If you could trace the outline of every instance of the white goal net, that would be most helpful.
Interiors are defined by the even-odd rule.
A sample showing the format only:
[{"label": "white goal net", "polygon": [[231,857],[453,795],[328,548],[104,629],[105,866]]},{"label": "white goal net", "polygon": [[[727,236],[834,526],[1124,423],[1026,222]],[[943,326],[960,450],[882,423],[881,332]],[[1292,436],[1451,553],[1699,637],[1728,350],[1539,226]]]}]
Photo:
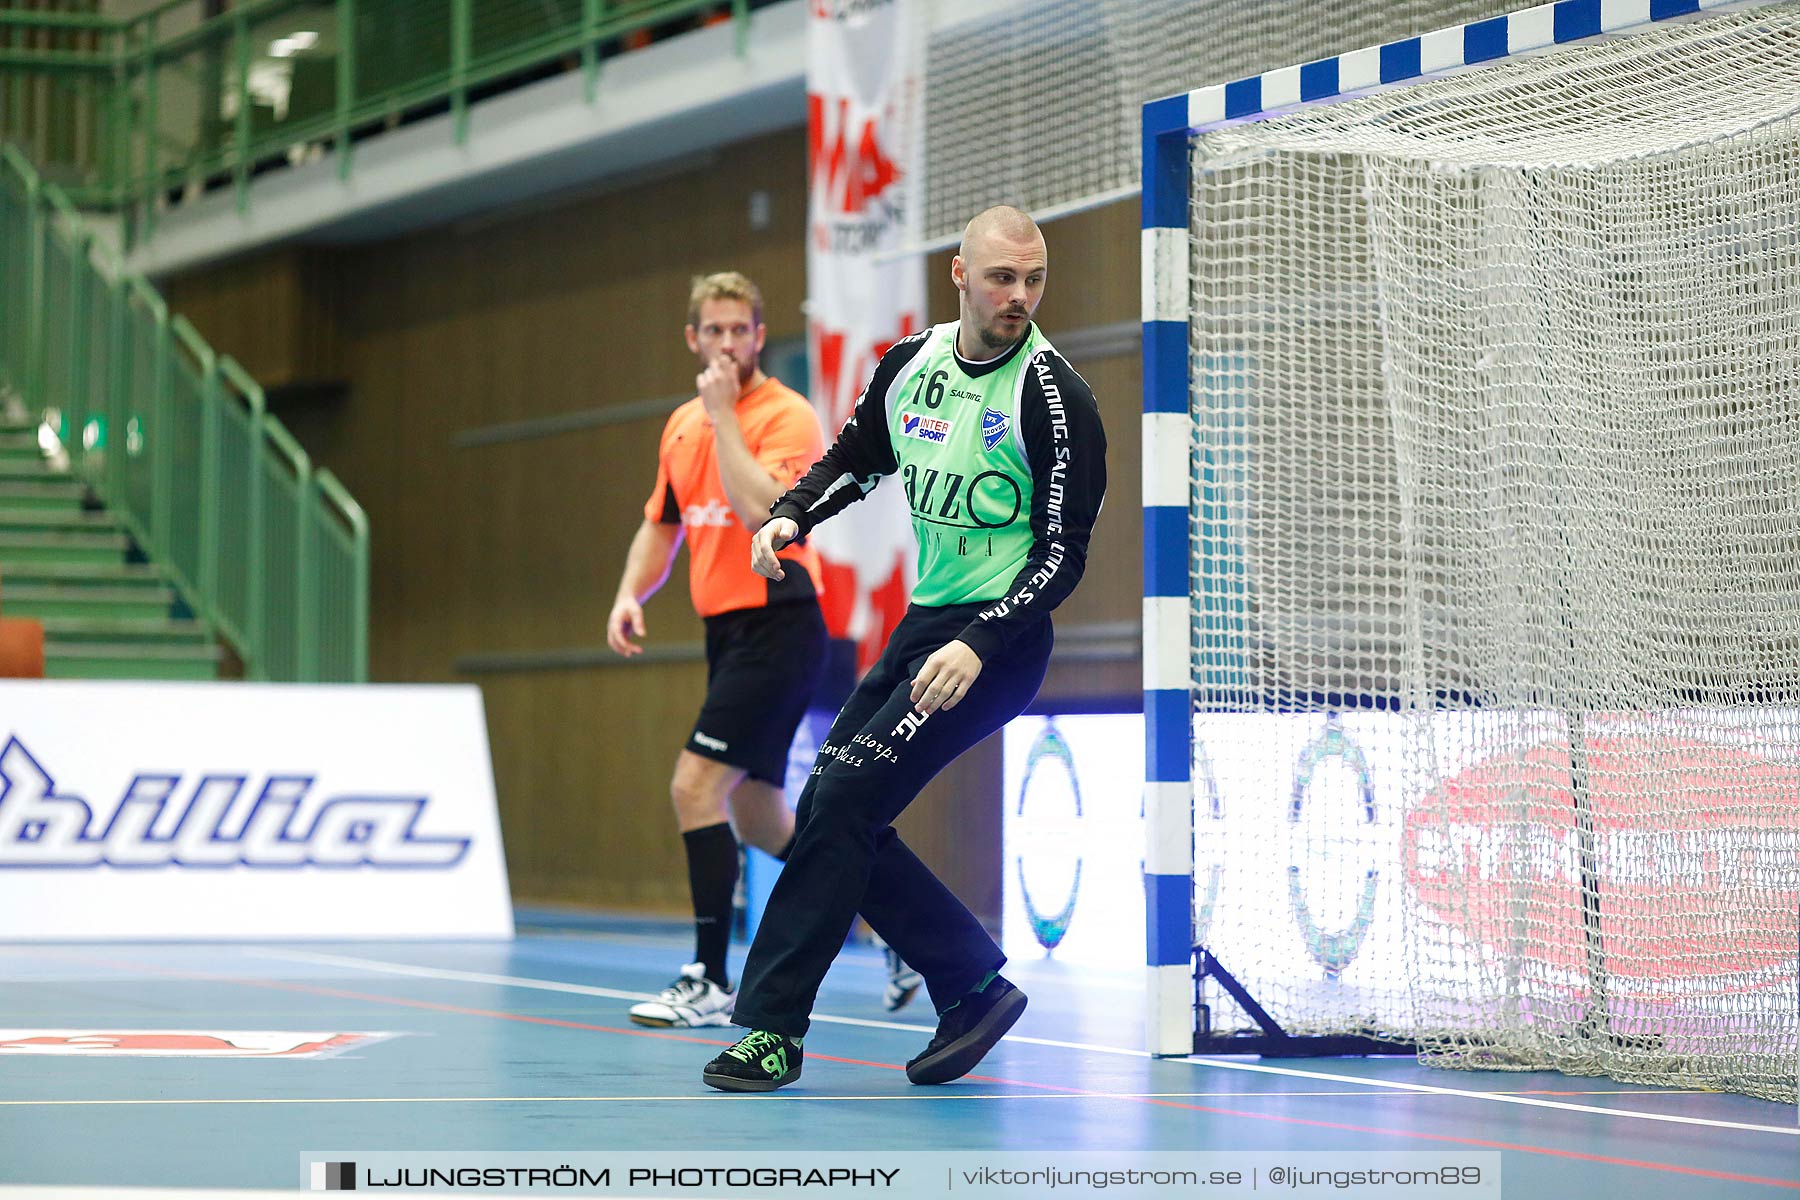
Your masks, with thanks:
[{"label": "white goal net", "polygon": [[1263,71],[1502,13],[1517,5],[1503,0],[1199,0],[932,0],[924,68],[926,108],[919,236],[928,240],[955,236],[974,213],[994,203],[1010,203],[1039,214],[1099,203],[1136,192],[1140,174],[1139,114],[1142,103],[1190,87],[1243,78]]},{"label": "white goal net", "polygon": [[[1786,4],[1682,23],[1197,136],[1192,151],[1192,341],[1197,837],[1201,938],[1290,1031],[1397,1034],[1445,1065],[1544,1068],[1795,1099],[1800,883],[1800,5]],[[1208,810],[1209,762],[1241,763],[1246,714],[1290,713],[1292,747],[1258,746],[1267,765],[1265,813]]]}]

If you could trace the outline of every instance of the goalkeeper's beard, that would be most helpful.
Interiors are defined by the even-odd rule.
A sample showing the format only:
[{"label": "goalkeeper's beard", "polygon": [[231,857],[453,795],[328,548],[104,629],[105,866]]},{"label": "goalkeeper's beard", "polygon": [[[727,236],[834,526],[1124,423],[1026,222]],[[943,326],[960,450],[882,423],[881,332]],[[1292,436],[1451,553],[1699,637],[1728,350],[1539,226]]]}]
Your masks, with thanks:
[{"label": "goalkeeper's beard", "polygon": [[[977,326],[977,336],[983,346],[997,354],[1017,343],[1029,327],[1029,314],[1020,312],[996,314],[991,323]],[[1022,316],[1024,320],[1018,327],[1017,332],[1009,332],[1001,320],[1007,315]]]}]

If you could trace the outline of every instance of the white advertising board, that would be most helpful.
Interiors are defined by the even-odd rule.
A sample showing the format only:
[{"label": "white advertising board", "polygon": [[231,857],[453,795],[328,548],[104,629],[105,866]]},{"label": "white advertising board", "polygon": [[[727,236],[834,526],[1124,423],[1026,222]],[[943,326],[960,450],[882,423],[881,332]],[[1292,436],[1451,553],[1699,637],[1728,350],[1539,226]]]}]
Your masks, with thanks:
[{"label": "white advertising board", "polygon": [[[1709,1014],[1766,1010],[1771,989],[1794,989],[1794,915],[1800,903],[1800,712],[1779,707],[1585,714],[1583,809],[1574,802],[1568,723],[1556,714],[1531,710],[1439,711],[1424,724],[1392,712],[1200,714],[1195,717],[1194,938],[1237,974],[1279,984],[1315,1011],[1355,1011],[1408,1028],[1404,984],[1418,973],[1411,945],[1433,946],[1432,977],[1445,987],[1473,989],[1514,963],[1548,990],[1578,991],[1589,969],[1577,811],[1587,812],[1593,866],[1605,895],[1603,925],[1612,998],[1677,1011],[1676,995]],[[1097,968],[1142,967],[1145,949],[1143,718],[1137,714],[1018,717],[1004,731],[1004,952]]]},{"label": "white advertising board", "polygon": [[0,681],[0,940],[510,938],[513,926],[481,696],[475,687],[456,686]]}]

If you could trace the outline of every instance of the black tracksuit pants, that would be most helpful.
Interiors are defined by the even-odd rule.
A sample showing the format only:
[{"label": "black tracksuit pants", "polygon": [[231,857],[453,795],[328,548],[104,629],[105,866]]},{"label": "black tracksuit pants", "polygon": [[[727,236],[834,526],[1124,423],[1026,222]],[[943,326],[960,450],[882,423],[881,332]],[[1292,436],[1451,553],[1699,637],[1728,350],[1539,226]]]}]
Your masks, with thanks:
[{"label": "black tracksuit pants", "polygon": [[943,767],[1024,710],[1043,681],[1054,636],[1048,617],[984,667],[957,707],[921,718],[910,699],[911,682],[927,657],[956,636],[985,604],[908,608],[881,657],[850,697],[834,723],[798,803],[794,846],[770,898],[741,976],[733,1020],[739,1026],[803,1037],[819,987],[859,911],[872,928],[925,979],[936,1008],[943,1012],[1006,959],[982,925],[901,841],[891,823]]}]

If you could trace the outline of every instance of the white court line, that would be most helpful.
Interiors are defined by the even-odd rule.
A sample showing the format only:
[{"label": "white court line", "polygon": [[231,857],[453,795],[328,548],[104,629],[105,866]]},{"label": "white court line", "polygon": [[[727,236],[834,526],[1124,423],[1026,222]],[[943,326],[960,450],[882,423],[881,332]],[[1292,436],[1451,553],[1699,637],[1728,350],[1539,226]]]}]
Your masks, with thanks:
[{"label": "white court line", "polygon": [[459,982],[480,983],[549,991],[619,1000],[642,1001],[656,999],[653,994],[547,980],[535,980],[516,977],[386,962],[355,957],[297,951],[245,951],[251,957],[306,963],[314,965],[349,967],[371,972]]},{"label": "white court line", "polygon": [[[1415,1083],[1232,1061],[1220,1058],[1193,1056],[1185,1058],[1165,1060],[1221,1069],[1304,1079],[1321,1082],[1340,1082],[1367,1087],[1512,1104],[1603,1116],[1776,1134],[1800,1137],[1800,1127],[1776,1126],[1600,1107],[1512,1094],[1442,1087]],[[1080,1043],[1008,1036],[1005,1040],[1096,1053],[1150,1057],[1147,1052]],[[1650,1096],[1667,1093],[1639,1092],[1630,1094]],[[1687,1090],[1675,1094],[1696,1094]]]},{"label": "white court line", "polygon": [[[1509,1104],[1606,1117],[1800,1137],[1800,1126],[1774,1126],[1604,1107],[1509,1094],[1495,1093],[1224,1060],[1217,1058],[1193,1057],[1161,1061],[1326,1082],[1345,1083],[1357,1086]],[[352,957],[298,952],[251,951],[253,956],[352,967],[384,973],[601,996],[618,999],[650,999],[649,995],[542,980],[422,967]],[[1115,1056],[1152,1058],[1145,1050],[1009,1035],[1003,1041]],[[932,1027],[813,1014],[813,1022],[930,1033]]]},{"label": "white court line", "polygon": [[[560,982],[385,962],[355,957],[295,951],[246,951],[252,957],[302,962],[318,965],[352,967],[371,972],[558,992],[620,1000],[640,1001],[655,1000],[654,994]],[[812,1020],[816,1022],[899,1030],[928,1034],[935,1032],[935,1026],[814,1014]]]},{"label": "white court line", "polygon": [[[531,926],[530,938],[548,940],[575,940],[650,945],[662,948],[678,946],[691,937],[691,932],[680,936],[659,936],[609,933],[605,931],[549,929]],[[1083,990],[1096,990],[1141,993],[1143,984],[1134,977],[1086,974],[1082,980]],[[885,973],[885,963],[872,959],[866,961],[851,958],[836,960],[858,970]],[[1016,964],[1012,965],[1014,981],[1025,980],[1025,972],[1033,970],[1033,964]]]},{"label": "white court line", "polygon": [[1800,1138],[1800,1126],[1774,1126],[1629,1110],[1623,1110],[1510,1094],[1488,1093],[1398,1081],[1377,1080],[1330,1073],[1235,1062],[1205,1057],[1195,1057],[1184,1060],[1203,1066],[1284,1076],[1324,1082],[1345,1082],[1417,1093],[1471,1098],[1609,1117],[1617,1117],[1665,1123],[1769,1133]]},{"label": "white court line", "polygon": [[652,946],[658,948],[680,947],[692,939],[691,927],[684,932],[666,935],[646,934],[633,934],[575,928],[541,928],[522,922],[527,927],[531,938],[552,941],[568,940],[595,941],[628,945]]},{"label": "white court line", "polygon": [[[732,1101],[731,1095],[708,1096],[691,1093],[678,1095],[404,1097],[217,1098],[67,1099],[0,1100],[0,1107],[242,1105],[519,1103],[607,1103]],[[931,1102],[973,1100],[1077,1101],[1099,1099],[1138,1100],[1171,1099],[1199,1099],[1222,1100],[1244,1099],[1242,1092],[1194,1093],[1068,1092],[986,1093],[957,1091],[918,1092],[901,1094],[807,1096],[808,1101],[904,1102]],[[1286,1092],[1281,1095],[1343,1098],[1361,1093],[1333,1091],[1329,1092]]]}]

